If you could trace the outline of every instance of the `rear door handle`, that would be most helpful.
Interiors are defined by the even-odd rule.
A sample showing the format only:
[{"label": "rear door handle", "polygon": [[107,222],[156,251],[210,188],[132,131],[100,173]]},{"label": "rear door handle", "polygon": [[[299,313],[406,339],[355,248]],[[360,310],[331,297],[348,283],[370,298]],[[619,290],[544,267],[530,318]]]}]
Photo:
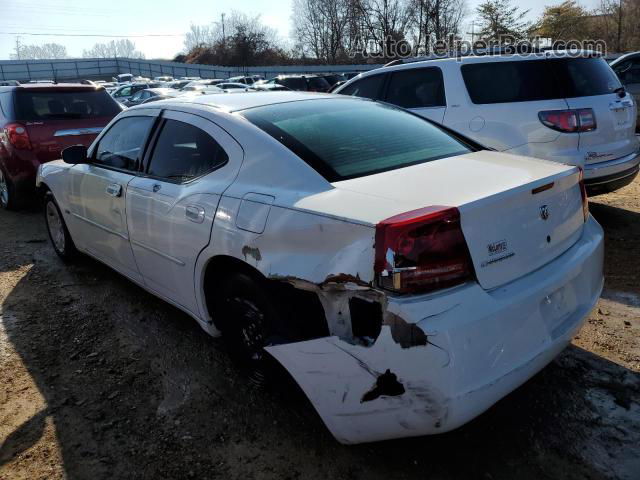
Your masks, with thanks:
[{"label": "rear door handle", "polygon": [[122,193],[122,186],[118,184],[111,184],[106,187],[106,193],[111,196],[116,197],[120,197]]},{"label": "rear door handle", "polygon": [[196,223],[203,223],[205,217],[205,213],[204,209],[198,206],[188,205],[185,210],[185,214],[188,219]]}]

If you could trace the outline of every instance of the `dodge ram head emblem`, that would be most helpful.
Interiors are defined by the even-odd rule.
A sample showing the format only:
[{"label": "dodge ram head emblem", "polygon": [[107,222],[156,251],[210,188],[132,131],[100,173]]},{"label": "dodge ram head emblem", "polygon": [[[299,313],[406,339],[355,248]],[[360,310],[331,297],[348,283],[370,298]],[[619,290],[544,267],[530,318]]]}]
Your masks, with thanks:
[{"label": "dodge ram head emblem", "polygon": [[544,205],[540,206],[540,217],[541,219],[546,221],[549,217],[550,213],[547,205]]}]

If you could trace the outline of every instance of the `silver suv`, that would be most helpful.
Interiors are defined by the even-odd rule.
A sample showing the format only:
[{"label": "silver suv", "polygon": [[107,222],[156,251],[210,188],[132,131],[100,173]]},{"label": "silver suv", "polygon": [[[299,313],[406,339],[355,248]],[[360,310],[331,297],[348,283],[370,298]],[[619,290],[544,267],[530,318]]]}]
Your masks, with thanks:
[{"label": "silver suv", "polygon": [[396,104],[469,137],[486,146],[497,150],[581,166],[584,170],[585,181],[590,195],[612,191],[631,183],[639,171],[639,143],[635,135],[636,107],[632,96],[626,92],[616,75],[602,58],[590,52],[583,52],[578,55],[560,51],[549,51],[542,53],[519,55],[476,56],[405,62],[401,64],[376,69],[359,75],[337,89],[335,93],[365,97]]}]

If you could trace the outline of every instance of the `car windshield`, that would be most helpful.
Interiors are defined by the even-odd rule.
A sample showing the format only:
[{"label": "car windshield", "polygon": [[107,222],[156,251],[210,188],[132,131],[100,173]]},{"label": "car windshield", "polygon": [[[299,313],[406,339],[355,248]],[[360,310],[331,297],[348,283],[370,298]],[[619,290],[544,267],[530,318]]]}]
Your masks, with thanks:
[{"label": "car windshield", "polygon": [[112,99],[106,91],[101,89],[96,91],[91,90],[77,91],[18,91],[16,95],[16,107],[17,119],[23,121],[29,121],[72,118],[82,119],[102,117],[112,117],[118,114],[121,110],[117,103]]},{"label": "car windshield", "polygon": [[248,109],[242,112],[243,116],[287,147],[331,182],[364,176],[471,152],[472,148],[424,119],[393,106],[359,99],[346,98],[290,102]]}]

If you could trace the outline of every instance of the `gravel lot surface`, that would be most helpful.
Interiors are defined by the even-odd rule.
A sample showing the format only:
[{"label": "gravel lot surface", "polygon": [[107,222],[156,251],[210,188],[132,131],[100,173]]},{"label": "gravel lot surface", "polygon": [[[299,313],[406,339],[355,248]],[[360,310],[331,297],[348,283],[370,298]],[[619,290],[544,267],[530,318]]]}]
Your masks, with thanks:
[{"label": "gravel lot surface", "polygon": [[606,285],[603,298],[572,345],[546,369],[471,423],[449,434],[347,447],[339,444],[328,433],[306,399],[284,373],[268,388],[256,387],[230,359],[221,342],[207,336],[190,318],[88,257],[69,267],[60,262],[49,245],[40,212],[0,212],[0,479],[275,479],[572,479],[640,479],[640,180],[616,193],[593,198],[590,210],[606,230]]}]

